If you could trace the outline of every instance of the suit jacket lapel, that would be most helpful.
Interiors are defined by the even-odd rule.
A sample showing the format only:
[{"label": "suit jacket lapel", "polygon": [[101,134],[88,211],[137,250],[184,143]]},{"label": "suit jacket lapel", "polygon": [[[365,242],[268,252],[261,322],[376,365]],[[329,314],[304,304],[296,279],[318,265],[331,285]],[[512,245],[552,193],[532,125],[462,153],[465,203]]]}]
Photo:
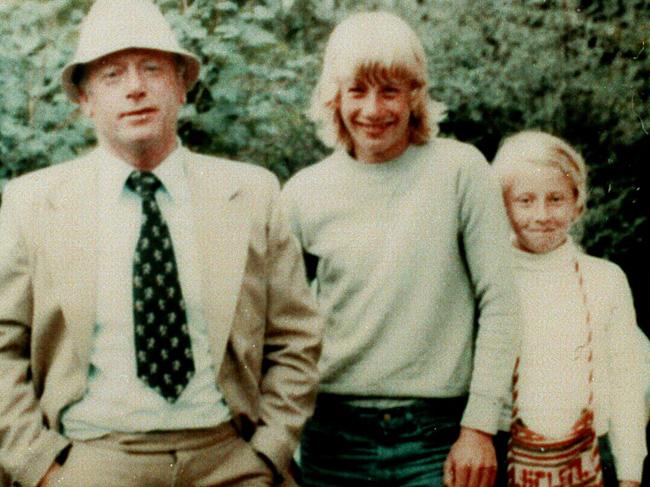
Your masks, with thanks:
[{"label": "suit jacket lapel", "polygon": [[[242,194],[239,181],[231,177],[227,167],[213,168],[220,162],[211,161],[202,163],[210,165],[209,170],[201,170],[201,164],[187,164],[192,202],[196,216],[195,220],[201,277],[203,306],[211,350],[217,367],[221,364],[230,332],[242,282],[248,251],[248,244],[250,228],[250,216]],[[207,177],[211,174],[218,174],[216,178]]]},{"label": "suit jacket lapel", "polygon": [[[214,165],[221,163],[188,160],[188,174],[192,203],[196,216],[195,220],[201,277],[202,299],[210,345],[216,365],[221,364],[232,324],[246,263],[250,230],[250,215],[246,200],[241,193],[240,183],[227,168],[215,171]],[[44,224],[48,226],[45,233],[48,237],[46,250],[56,269],[53,278],[67,326],[75,327],[75,352],[82,365],[87,366],[92,343],[92,332],[96,319],[97,279],[97,233],[98,212],[97,189],[98,161],[91,155],[73,167],[48,197],[48,215]],[[187,160],[193,155],[187,151]],[[217,178],[208,176],[218,174]]]},{"label": "suit jacket lapel", "polygon": [[65,320],[66,326],[75,328],[75,352],[82,364],[88,364],[92,332],[96,318],[97,256],[97,161],[91,157],[84,159],[74,166],[60,185],[51,192],[47,209],[50,213],[44,224],[49,225],[46,233],[48,240],[46,250],[52,263],[54,284]]}]

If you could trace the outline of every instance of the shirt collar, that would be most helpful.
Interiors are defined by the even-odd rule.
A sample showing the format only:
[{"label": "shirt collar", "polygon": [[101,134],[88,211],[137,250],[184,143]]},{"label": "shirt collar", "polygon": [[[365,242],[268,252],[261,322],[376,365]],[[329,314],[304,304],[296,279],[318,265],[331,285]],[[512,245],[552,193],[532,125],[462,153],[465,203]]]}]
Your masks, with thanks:
[{"label": "shirt collar", "polygon": [[[98,146],[97,153],[100,162],[100,186],[106,198],[116,200],[127,190],[125,184],[128,177],[134,170],[133,166],[120,159],[104,148]],[[184,149],[179,142],[174,150],[152,171],[161,181],[165,191],[173,201],[184,197],[187,193],[186,173],[183,154]]]}]

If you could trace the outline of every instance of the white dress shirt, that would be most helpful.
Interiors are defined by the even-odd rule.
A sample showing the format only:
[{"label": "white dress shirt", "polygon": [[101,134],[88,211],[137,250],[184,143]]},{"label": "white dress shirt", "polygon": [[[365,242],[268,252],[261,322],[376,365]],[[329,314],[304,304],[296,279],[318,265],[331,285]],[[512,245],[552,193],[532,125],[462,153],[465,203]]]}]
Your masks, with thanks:
[{"label": "white dress shirt", "polygon": [[169,228],[172,238],[182,292],[185,299],[196,373],[176,402],[170,404],[137,377],[133,329],[132,278],[134,253],[140,230],[142,214],[140,197],[124,185],[133,167],[104,150],[98,148],[98,157],[102,157],[98,183],[98,259],[97,318],[94,330],[86,394],[63,412],[62,419],[65,434],[74,439],[86,439],[100,436],[112,431],[131,432],[201,428],[215,426],[229,419],[230,413],[216,384],[216,371],[219,365],[213,363],[201,302],[200,272],[189,187],[183,158],[184,148],[178,148],[153,171],[164,185],[156,194],[156,199]]}]

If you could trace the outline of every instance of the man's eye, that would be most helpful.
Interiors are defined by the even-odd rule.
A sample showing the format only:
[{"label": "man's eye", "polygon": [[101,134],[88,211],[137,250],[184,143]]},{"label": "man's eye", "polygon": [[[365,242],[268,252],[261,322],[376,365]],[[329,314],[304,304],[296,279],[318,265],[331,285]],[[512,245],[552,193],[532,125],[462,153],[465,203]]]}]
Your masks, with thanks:
[{"label": "man's eye", "polygon": [[159,65],[152,63],[145,65],[145,70],[149,72],[155,72],[159,70],[160,69]]},{"label": "man's eye", "polygon": [[120,72],[119,70],[115,68],[116,69],[110,69],[104,70],[101,74],[101,78],[107,81],[111,81],[115,80],[120,76]]}]

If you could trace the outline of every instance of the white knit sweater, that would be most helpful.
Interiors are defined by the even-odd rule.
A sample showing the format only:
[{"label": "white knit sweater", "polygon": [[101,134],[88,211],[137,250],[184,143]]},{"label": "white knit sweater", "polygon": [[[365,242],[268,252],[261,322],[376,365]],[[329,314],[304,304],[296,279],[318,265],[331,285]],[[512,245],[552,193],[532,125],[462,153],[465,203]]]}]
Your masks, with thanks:
[{"label": "white knit sweater", "polygon": [[[582,294],[573,262],[577,259],[583,274],[589,310],[592,316],[595,426],[598,436],[609,432],[619,480],[641,480],[643,458],[646,454],[644,397],[646,380],[642,377],[642,354],[631,294],[625,275],[619,267],[608,261],[592,257],[580,252],[570,240],[557,249],[546,254],[534,254],[514,249],[516,269],[515,277],[521,296],[523,317],[519,387],[520,416],[530,428],[543,434],[555,437],[567,434],[587,403],[589,390],[585,309],[582,302]],[[503,413],[501,428],[507,431],[510,421],[510,408]]]}]

